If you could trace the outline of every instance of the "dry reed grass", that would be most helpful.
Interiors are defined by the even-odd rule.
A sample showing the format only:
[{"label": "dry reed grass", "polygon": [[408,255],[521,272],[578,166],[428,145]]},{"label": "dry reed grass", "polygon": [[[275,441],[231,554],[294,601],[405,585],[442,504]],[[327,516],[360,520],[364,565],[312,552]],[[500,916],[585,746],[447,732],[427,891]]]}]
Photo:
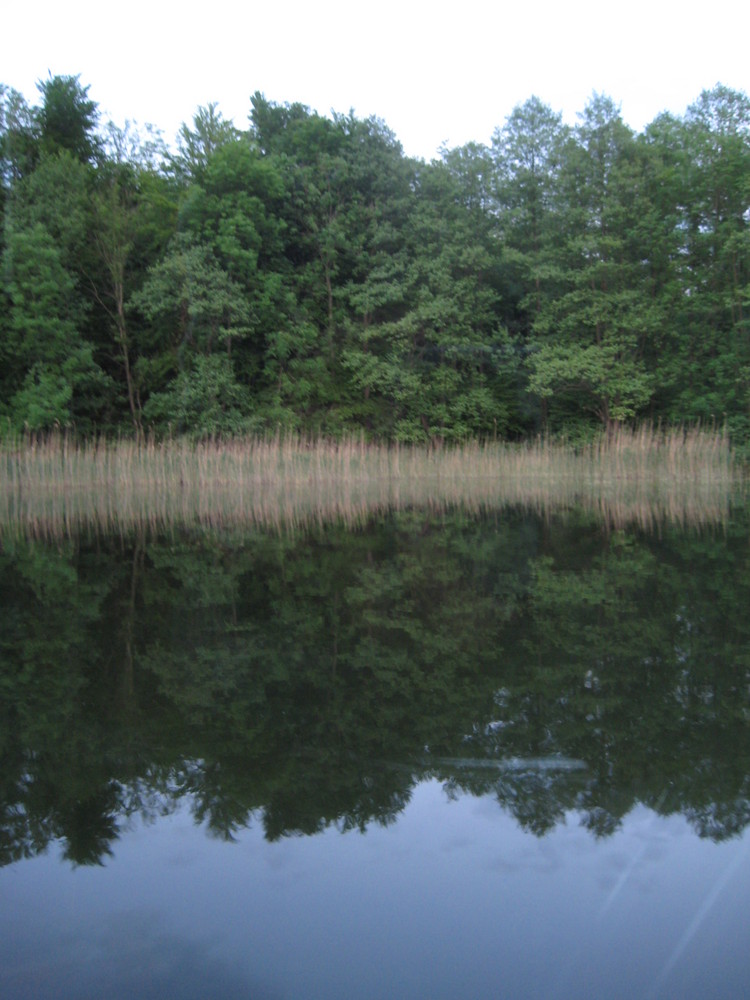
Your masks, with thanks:
[{"label": "dry reed grass", "polygon": [[544,439],[522,446],[492,442],[437,448],[368,444],[362,440],[316,441],[298,437],[217,441],[196,444],[185,440],[140,443],[127,441],[77,443],[61,436],[0,445],[0,531],[49,536],[75,533],[86,527],[121,531],[144,525],[157,529],[196,525],[232,527],[247,525],[281,528],[338,520],[354,523],[386,510],[428,506],[434,509],[461,507],[478,512],[514,505],[546,513],[579,505],[595,510],[616,527],[635,522],[647,527],[664,520],[688,524],[720,523],[743,482],[726,434],[695,429],[662,432],[646,427],[636,431],[623,430],[578,449]]}]

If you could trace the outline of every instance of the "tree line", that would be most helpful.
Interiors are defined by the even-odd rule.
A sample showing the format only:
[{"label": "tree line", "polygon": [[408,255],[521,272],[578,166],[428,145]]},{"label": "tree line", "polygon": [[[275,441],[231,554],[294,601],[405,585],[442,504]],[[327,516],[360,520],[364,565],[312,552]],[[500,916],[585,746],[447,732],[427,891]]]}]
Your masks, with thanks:
[{"label": "tree line", "polygon": [[725,422],[737,443],[750,441],[750,99],[721,85],[702,93],[681,117],[663,112],[638,135],[624,123],[614,100],[594,93],[572,128],[535,96],[513,110],[486,146],[475,142],[448,150],[430,163],[408,157],[381,119],[319,114],[299,103],[279,105],[253,94],[246,130],[236,128],[212,103],[198,109],[170,150],[155,130],[105,124],[79,76],[50,76],[38,83],[39,103],[33,107],[13,88],[0,88],[0,219],[2,226],[0,301],[0,423],[10,430],[213,435],[287,430],[329,435],[348,433],[413,442],[562,433],[574,438],[627,421]]}]

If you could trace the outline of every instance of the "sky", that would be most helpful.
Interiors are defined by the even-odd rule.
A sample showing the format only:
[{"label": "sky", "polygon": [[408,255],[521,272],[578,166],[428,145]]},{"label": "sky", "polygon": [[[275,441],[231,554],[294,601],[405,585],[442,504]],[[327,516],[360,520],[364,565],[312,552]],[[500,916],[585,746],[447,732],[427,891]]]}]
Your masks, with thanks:
[{"label": "sky", "polygon": [[628,4],[607,4],[601,0],[540,0],[510,4],[489,0],[380,0],[376,5],[337,0],[277,0],[271,3],[184,0],[180,4],[135,0],[127,4],[105,4],[98,0],[42,0],[32,5],[12,4],[0,18],[0,82],[21,91],[32,104],[38,103],[37,81],[48,75],[78,75],[105,117],[122,126],[126,119],[157,125],[171,144],[181,123],[190,121],[197,108],[213,101],[238,128],[246,128],[251,96],[257,90],[274,103],[298,101],[323,114],[354,112],[360,118],[377,115],[393,130],[408,154],[432,160],[443,143],[451,148],[470,141],[487,142],[515,107],[535,94],[572,125],[594,91],[606,94],[620,104],[623,120],[639,132],[663,110],[681,114],[705,90],[719,83],[750,94],[750,3],[734,0],[699,4],[691,0],[633,0]]}]

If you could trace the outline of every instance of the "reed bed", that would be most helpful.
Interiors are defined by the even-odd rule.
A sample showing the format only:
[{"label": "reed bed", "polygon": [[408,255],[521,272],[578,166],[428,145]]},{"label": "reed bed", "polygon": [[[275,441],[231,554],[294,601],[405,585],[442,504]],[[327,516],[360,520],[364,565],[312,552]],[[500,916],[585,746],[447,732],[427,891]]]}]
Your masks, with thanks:
[{"label": "reed bed", "polygon": [[0,444],[0,530],[51,536],[76,533],[86,527],[122,531],[145,525],[158,529],[195,525],[233,527],[248,525],[281,528],[338,520],[354,523],[388,510],[427,506],[436,509],[461,507],[473,511],[496,510],[510,504],[546,513],[583,504],[618,526],[635,522],[648,526],[666,519],[690,525],[721,522],[744,481],[725,434],[697,429],[661,431],[647,427],[634,431],[622,430],[579,448],[546,439],[523,445],[489,442],[430,448],[367,443],[363,440],[319,441],[298,437],[195,442],[180,439],[161,442],[105,441],[76,442],[61,436]]}]

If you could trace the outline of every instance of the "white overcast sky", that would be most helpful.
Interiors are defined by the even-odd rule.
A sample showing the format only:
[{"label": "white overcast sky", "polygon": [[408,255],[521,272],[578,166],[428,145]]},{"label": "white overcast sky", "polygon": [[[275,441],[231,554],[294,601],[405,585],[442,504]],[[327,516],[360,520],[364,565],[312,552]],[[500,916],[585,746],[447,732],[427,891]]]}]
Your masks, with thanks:
[{"label": "white overcast sky", "polygon": [[604,0],[517,0],[513,2],[386,0],[373,4],[327,0],[267,0],[164,3],[156,0],[111,4],[90,0],[44,0],[40,3],[8,5],[0,19],[0,82],[20,90],[31,103],[37,103],[36,81],[49,73],[79,75],[103,113],[120,125],[127,119],[157,125],[171,143],[181,122],[190,120],[197,107],[213,101],[240,128],[246,127],[251,94],[259,89],[272,102],[299,101],[324,114],[354,110],[357,117],[379,116],[395,132],[407,153],[431,159],[444,141],[450,148],[472,140],[486,142],[515,106],[535,94],[572,124],[594,90],[620,102],[624,120],[639,131],[663,109],[681,114],[702,90],[720,83],[750,93],[750,4],[745,0],[715,0],[709,4],[683,0],[633,0],[628,4],[609,4]]}]

